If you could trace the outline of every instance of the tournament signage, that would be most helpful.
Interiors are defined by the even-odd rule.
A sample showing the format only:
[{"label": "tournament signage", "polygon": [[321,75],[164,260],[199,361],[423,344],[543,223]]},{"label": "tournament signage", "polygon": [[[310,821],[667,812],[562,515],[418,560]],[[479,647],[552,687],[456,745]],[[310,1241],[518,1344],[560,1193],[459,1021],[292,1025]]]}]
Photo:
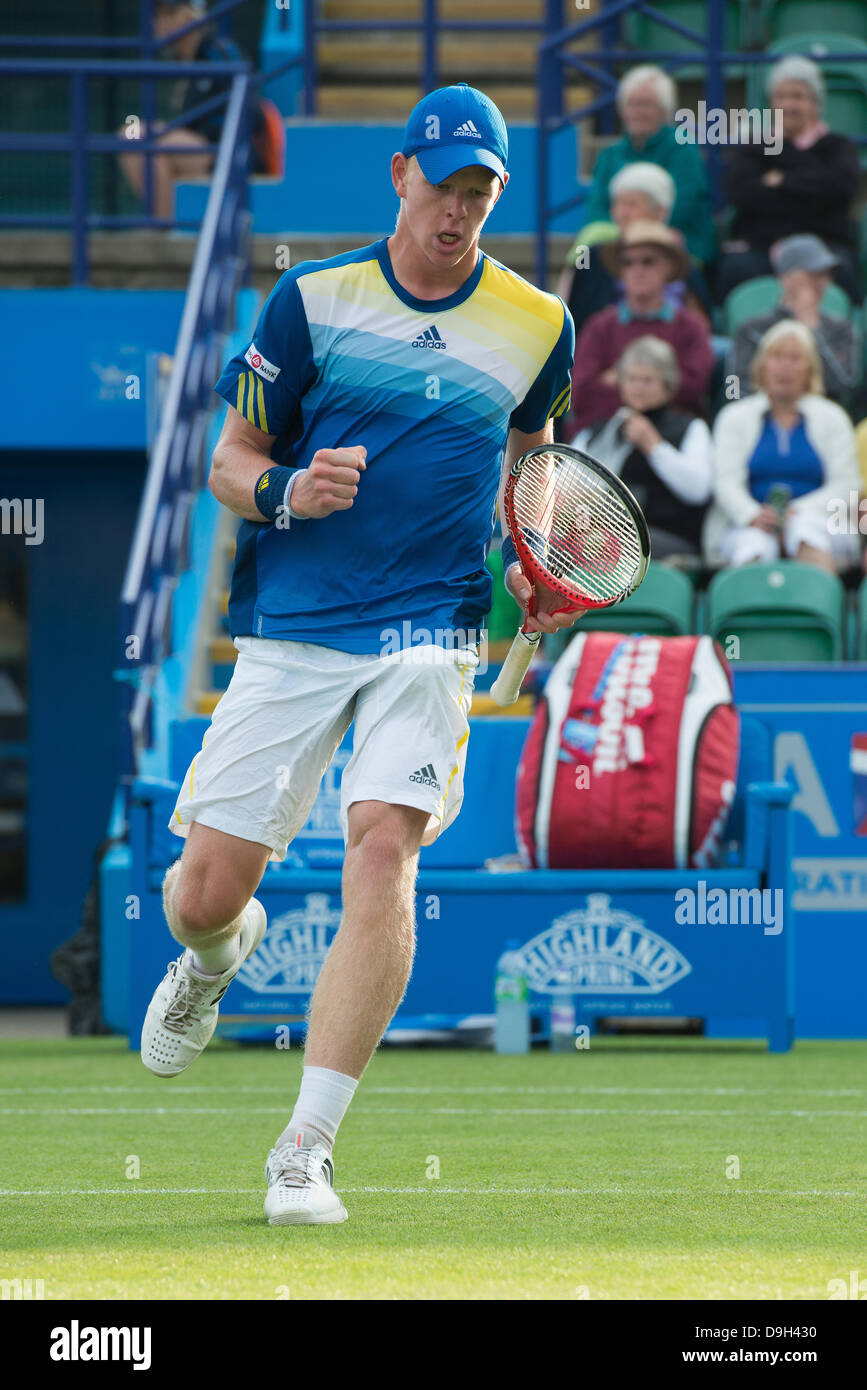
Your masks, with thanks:
[{"label": "tournament signage", "polygon": [[612,907],[608,894],[589,894],[586,907],[556,918],[547,929],[525,943],[520,950],[520,957],[531,989],[538,992],[571,994],[597,992],[603,987],[619,994],[658,994],[689,974],[691,967],[687,959],[662,936],[648,929],[643,919],[632,913]]},{"label": "tournament signage", "polygon": [[333,908],[326,893],[311,893],[306,895],[302,906],[278,914],[270,921],[265,938],[253,956],[241,967],[236,978],[256,994],[283,993],[311,993],[333,938],[339,928],[341,915],[339,899]]},{"label": "tournament signage", "polygon": [[793,900],[796,953],[795,989],[798,1036],[831,1037],[867,1037],[867,1019],[863,983],[867,967],[867,934],[863,923],[867,905],[867,666],[851,663],[803,668],[734,665],[736,701],[742,711],[758,718],[773,731],[773,777],[792,784],[794,821]]}]

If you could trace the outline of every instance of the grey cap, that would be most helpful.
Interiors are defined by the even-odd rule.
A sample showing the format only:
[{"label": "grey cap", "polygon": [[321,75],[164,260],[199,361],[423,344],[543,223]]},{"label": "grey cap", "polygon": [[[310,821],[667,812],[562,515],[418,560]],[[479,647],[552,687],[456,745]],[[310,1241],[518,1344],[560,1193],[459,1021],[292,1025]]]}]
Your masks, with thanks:
[{"label": "grey cap", "polygon": [[813,234],[798,234],[786,238],[780,241],[772,248],[770,257],[774,271],[779,275],[798,269],[814,273],[819,273],[832,270],[841,264],[821,239]]}]

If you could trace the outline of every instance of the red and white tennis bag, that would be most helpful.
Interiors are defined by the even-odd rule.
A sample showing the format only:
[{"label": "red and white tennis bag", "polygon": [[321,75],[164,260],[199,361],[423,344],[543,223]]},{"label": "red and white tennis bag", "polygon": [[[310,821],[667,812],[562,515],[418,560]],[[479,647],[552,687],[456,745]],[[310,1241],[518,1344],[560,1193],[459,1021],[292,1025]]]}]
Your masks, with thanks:
[{"label": "red and white tennis bag", "polygon": [[523,748],[516,785],[516,829],[519,848],[528,866],[547,868],[704,868],[714,864],[735,790],[739,745],[739,716],[733,704],[731,674],[721,648],[707,636],[660,637],[599,632],[576,634],[551,672]]}]

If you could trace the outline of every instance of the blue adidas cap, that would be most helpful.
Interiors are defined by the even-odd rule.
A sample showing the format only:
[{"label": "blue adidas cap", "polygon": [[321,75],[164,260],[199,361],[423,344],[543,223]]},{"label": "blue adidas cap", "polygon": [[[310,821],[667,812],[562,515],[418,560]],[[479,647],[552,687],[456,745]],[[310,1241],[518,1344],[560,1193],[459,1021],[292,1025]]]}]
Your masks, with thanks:
[{"label": "blue adidas cap", "polygon": [[484,93],[462,82],[430,93],[415,106],[407,122],[402,152],[407,158],[415,154],[426,180],[436,185],[463,167],[482,165],[494,171],[504,185],[508,150],[507,129],[500,111]]}]

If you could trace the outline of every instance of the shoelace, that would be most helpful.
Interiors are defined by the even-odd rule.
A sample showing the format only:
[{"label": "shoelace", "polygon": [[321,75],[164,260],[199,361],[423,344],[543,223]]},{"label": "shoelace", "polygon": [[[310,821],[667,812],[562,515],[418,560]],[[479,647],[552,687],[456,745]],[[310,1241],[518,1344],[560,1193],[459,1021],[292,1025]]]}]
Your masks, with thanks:
[{"label": "shoelace", "polygon": [[311,1151],[310,1147],[286,1146],[280,1150],[276,1151],[272,1166],[276,1184],[281,1187],[299,1188],[305,1186],[307,1179],[308,1162]]},{"label": "shoelace", "polygon": [[206,996],[213,990],[213,982],[202,980],[195,980],[179,970],[180,960],[169,963],[167,969],[173,971],[177,991],[164,1016],[163,1025],[171,1031],[181,1031],[191,1010],[203,1003]]}]

